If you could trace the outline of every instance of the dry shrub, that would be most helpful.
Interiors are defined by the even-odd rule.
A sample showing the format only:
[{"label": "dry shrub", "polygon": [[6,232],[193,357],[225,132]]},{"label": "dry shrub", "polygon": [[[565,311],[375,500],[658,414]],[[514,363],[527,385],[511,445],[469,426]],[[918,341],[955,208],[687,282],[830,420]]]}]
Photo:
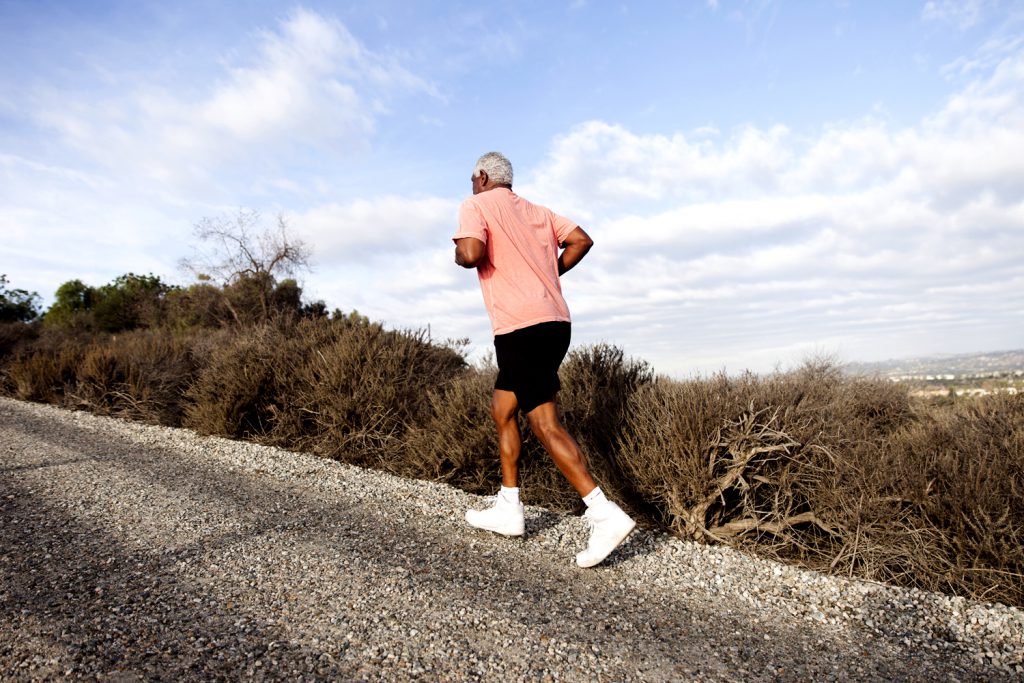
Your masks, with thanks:
[{"label": "dry shrub", "polygon": [[37,329],[37,337],[30,339],[22,339],[17,345],[16,352],[4,360],[3,389],[18,399],[59,404],[64,404],[66,389],[73,388],[76,379],[78,366],[91,339],[91,334],[79,328],[63,328],[42,324]]},{"label": "dry shrub", "polygon": [[119,390],[125,383],[126,369],[117,354],[106,345],[94,344],[86,350],[77,370],[77,382],[69,398],[83,407],[102,414],[110,414],[115,405],[120,402],[118,398]]},{"label": "dry shrub", "polygon": [[259,326],[225,339],[223,345],[204,352],[205,364],[188,394],[194,405],[188,409],[187,423],[201,432],[247,438],[404,473],[414,468],[407,463],[409,433],[429,419],[430,401],[428,390],[440,387],[466,365],[461,356],[452,349],[432,344],[424,332],[392,331],[355,317],[336,320],[306,319],[293,326]]},{"label": "dry shrub", "polygon": [[103,414],[113,414],[157,424],[176,426],[181,424],[184,412],[184,393],[196,372],[187,338],[177,337],[166,331],[140,330],[121,334],[104,341],[97,341],[86,350],[77,371],[77,383],[69,397],[81,407]]},{"label": "dry shrub", "polygon": [[67,389],[73,388],[76,378],[77,370],[83,354],[80,349],[74,347],[54,352],[48,351],[35,351],[23,356],[18,356],[6,367],[4,383],[16,398],[23,400],[59,404],[64,402]]},{"label": "dry shrub", "polygon": [[822,570],[1018,604],[1024,601],[1024,404],[1020,396],[996,396],[947,408],[915,407],[903,389],[888,382],[844,377],[833,365],[812,362],[800,370],[761,378],[750,376],[677,382],[661,379],[638,390],[630,402],[627,424],[621,436],[621,462],[638,495],[654,504],[662,523],[686,538],[746,547],[761,555],[792,561]]},{"label": "dry shrub", "polygon": [[429,479],[444,481],[470,492],[480,494],[493,493],[500,481],[500,472],[497,437],[491,414],[491,401],[497,369],[488,363],[480,368],[469,368],[442,385],[428,390],[430,405],[429,417],[423,426],[410,435],[410,451],[409,464],[412,475]]},{"label": "dry shrub", "polygon": [[630,401],[627,424],[620,437],[622,469],[631,477],[636,493],[655,506],[663,523],[682,535],[699,540],[764,545],[786,555],[808,559],[829,553],[842,520],[837,518],[834,501],[821,494],[835,490],[844,473],[838,453],[855,443],[875,443],[909,418],[908,399],[885,383],[845,378],[834,366],[811,362],[799,370],[760,378],[752,375],[730,378],[723,375],[681,382],[661,379],[638,390]]},{"label": "dry shrub", "polygon": [[323,319],[304,320],[297,325],[293,349],[281,367],[286,374],[278,380],[282,398],[271,439],[330,457],[369,465],[400,474],[410,474],[418,470],[417,454],[409,452],[410,439],[416,428],[429,421],[431,406],[429,391],[438,389],[464,369],[466,361],[452,348],[432,344],[424,331],[392,331],[357,318],[330,321]]},{"label": "dry shrub", "polygon": [[992,395],[939,408],[931,407],[894,436],[885,456],[872,463],[860,495],[875,505],[860,517],[859,573],[876,579],[1020,605],[1024,604],[1024,396]]},{"label": "dry shrub", "polygon": [[37,324],[18,322],[0,322],[0,368],[8,357],[17,355],[25,350],[39,335],[39,328]]},{"label": "dry shrub", "polygon": [[17,391],[17,385],[15,381],[10,375],[10,366],[17,359],[29,354],[32,343],[37,339],[39,334],[38,325],[20,322],[0,322],[0,393],[14,395]]},{"label": "dry shrub", "polygon": [[280,366],[280,354],[287,337],[271,325],[244,329],[232,334],[223,333],[215,336],[218,344],[198,345],[197,360],[200,364],[196,377],[186,393],[188,401],[185,411],[184,424],[203,434],[210,434],[236,438],[259,438],[267,434],[272,427],[271,419],[276,412],[280,400],[275,389],[276,368]]}]

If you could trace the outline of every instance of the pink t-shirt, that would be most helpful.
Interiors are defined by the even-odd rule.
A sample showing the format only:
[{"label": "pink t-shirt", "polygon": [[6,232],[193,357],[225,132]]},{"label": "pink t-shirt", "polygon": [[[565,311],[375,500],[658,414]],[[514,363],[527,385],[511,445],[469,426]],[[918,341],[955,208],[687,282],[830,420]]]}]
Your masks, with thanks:
[{"label": "pink t-shirt", "polygon": [[558,270],[559,245],[577,228],[576,224],[544,207],[531,203],[505,188],[495,188],[467,198],[459,208],[459,226],[453,240],[469,237],[477,238],[486,244],[486,260],[477,269],[484,300],[495,336],[540,323],[552,321],[570,321],[569,310],[562,295]]}]

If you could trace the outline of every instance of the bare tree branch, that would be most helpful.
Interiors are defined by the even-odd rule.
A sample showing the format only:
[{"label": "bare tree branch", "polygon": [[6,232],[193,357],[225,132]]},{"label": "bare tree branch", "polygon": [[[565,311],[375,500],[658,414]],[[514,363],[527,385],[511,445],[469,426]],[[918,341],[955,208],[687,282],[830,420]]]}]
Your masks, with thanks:
[{"label": "bare tree branch", "polygon": [[194,233],[200,242],[212,244],[212,248],[204,250],[197,247],[192,258],[182,260],[181,266],[198,277],[204,275],[223,285],[229,285],[246,276],[268,276],[274,280],[308,268],[311,253],[306,244],[290,235],[287,222],[283,215],[278,215],[275,227],[263,227],[260,214],[253,210],[240,209],[234,217],[204,217],[195,224]]}]

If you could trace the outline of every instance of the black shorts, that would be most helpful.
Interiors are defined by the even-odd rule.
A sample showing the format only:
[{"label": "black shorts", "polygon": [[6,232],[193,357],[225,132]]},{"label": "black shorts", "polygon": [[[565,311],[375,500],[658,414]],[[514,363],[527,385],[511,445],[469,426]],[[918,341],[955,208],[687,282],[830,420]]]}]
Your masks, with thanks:
[{"label": "black shorts", "polygon": [[560,388],[558,369],[569,348],[572,327],[569,322],[553,321],[538,324],[494,337],[496,359],[499,371],[494,389],[514,392],[520,409],[526,414],[554,397]]}]

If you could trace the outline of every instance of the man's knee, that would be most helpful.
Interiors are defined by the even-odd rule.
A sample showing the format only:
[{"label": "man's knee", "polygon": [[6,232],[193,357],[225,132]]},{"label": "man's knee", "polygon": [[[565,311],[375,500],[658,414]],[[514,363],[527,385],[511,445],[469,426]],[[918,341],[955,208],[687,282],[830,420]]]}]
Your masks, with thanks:
[{"label": "man's knee", "polygon": [[514,419],[514,413],[512,416],[506,411],[497,406],[492,405],[491,415],[494,421],[499,427],[507,424]]},{"label": "man's knee", "polygon": [[491,413],[494,420],[498,425],[503,425],[516,418],[517,404],[513,393],[511,397],[504,395],[508,392],[496,392],[492,398]]},{"label": "man's knee", "polygon": [[552,410],[547,410],[542,406],[528,414],[528,421],[532,431],[542,442],[546,442],[548,438],[561,434],[564,430],[556,411]]}]

